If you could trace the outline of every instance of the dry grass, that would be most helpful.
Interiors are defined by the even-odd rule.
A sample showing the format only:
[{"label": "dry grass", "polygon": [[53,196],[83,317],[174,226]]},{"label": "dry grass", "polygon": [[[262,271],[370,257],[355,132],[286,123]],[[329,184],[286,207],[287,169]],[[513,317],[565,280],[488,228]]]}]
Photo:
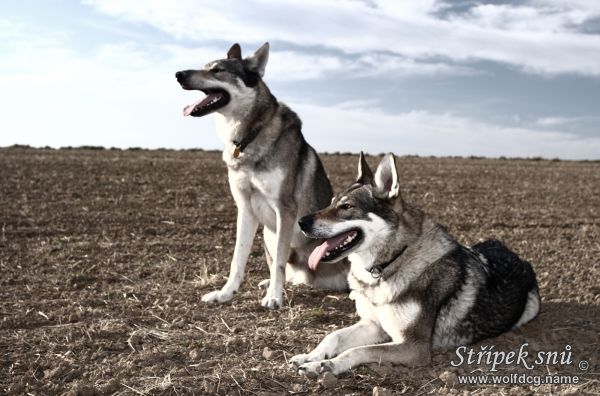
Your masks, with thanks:
[{"label": "dry grass", "polygon": [[[574,367],[544,366],[533,372],[581,374],[582,383],[575,386],[517,386],[474,388],[460,385],[454,390],[439,378],[454,357],[453,351],[436,352],[431,366],[418,369],[372,364],[342,375],[331,389],[300,377],[286,366],[288,357],[313,347],[329,332],[356,321],[353,304],[344,293],[332,293],[301,287],[287,287],[284,307],[275,313],[261,309],[259,281],[269,276],[258,237],[248,267],[248,278],[232,302],[221,306],[206,306],[200,300],[202,294],[225,283],[235,235],[235,213],[219,152],[64,150],[58,151],[17,148],[0,150],[0,347],[2,369],[0,392],[11,394],[137,394],[141,395],[226,394],[366,394],[378,385],[399,394],[439,394],[468,391],[478,394],[600,394],[598,371],[600,344],[600,267],[600,162],[580,162],[401,157],[399,161],[403,195],[426,210],[463,243],[471,244],[488,237],[501,238],[533,264],[540,282],[543,305],[541,316],[522,330],[484,342],[509,351],[528,341],[532,351],[560,350],[570,343],[576,362],[585,358],[592,365],[586,373]],[[323,158],[336,190],[353,180],[356,156],[328,155]],[[457,373],[480,372],[485,366],[460,366]],[[502,367],[503,374],[523,371],[512,367]]]}]

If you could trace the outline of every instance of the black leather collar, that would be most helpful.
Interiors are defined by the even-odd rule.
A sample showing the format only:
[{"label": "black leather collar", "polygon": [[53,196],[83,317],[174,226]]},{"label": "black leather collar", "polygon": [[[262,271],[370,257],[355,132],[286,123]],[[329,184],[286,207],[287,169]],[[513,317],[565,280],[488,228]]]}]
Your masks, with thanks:
[{"label": "black leather collar", "polygon": [[260,127],[256,127],[251,130],[241,141],[238,141],[234,140],[233,143],[235,145],[235,149],[233,155],[236,158],[238,158],[239,154],[244,152],[243,151],[247,148],[246,147],[253,142],[260,132],[261,128]]},{"label": "black leather collar", "polygon": [[377,279],[381,277],[384,269],[386,268],[393,262],[397,259],[404,253],[408,246],[404,246],[395,257],[394,257],[390,260],[381,264],[376,265],[372,267],[368,270],[371,274],[373,278]]}]

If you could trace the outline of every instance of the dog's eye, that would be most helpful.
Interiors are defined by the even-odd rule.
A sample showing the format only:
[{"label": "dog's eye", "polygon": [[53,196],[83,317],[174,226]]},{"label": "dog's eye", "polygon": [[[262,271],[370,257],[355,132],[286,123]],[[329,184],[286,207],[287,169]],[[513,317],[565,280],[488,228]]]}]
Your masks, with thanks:
[{"label": "dog's eye", "polygon": [[211,68],[211,72],[216,73],[225,71],[225,69],[219,66],[214,66],[216,67]]},{"label": "dog's eye", "polygon": [[345,203],[340,205],[339,204],[339,208],[345,210],[351,209],[352,207],[353,206],[347,203]]}]

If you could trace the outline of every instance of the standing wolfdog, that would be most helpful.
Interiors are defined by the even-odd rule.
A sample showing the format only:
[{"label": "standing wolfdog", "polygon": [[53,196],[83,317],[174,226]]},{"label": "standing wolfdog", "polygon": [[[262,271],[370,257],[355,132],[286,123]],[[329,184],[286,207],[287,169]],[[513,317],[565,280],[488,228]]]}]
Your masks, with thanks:
[{"label": "standing wolfdog", "polygon": [[344,372],[361,363],[385,361],[413,366],[430,363],[432,347],[448,347],[472,343],[524,325],[538,314],[540,303],[536,278],[531,265],[522,260],[499,241],[491,240],[477,244],[470,249],[461,245],[422,212],[406,203],[401,197],[394,157],[386,154],[373,175],[361,152],[357,182],[336,196],[327,208],[301,219],[300,226],[307,236],[326,239],[313,253],[311,263],[332,262],[348,257],[351,263],[348,280],[360,319],[359,323],[329,334],[311,353],[294,356],[291,361],[303,375],[314,376],[321,371]]},{"label": "standing wolfdog", "polygon": [[246,262],[259,224],[264,225],[265,252],[270,269],[270,278],[260,283],[268,289],[260,305],[273,309],[281,306],[284,282],[305,283],[318,287],[338,290],[347,289],[346,274],[349,267],[344,263],[321,267],[315,271],[309,269],[307,264],[310,252],[321,242],[305,237],[300,231],[296,222],[300,217],[325,207],[331,200],[332,190],[324,169],[315,151],[305,140],[301,132],[301,120],[293,111],[274,97],[263,80],[270,46],[266,43],[252,55],[243,59],[239,44],[234,44],[227,53],[227,58],[210,62],[201,69],[176,72],[176,78],[185,90],[201,90],[207,96],[184,109],[184,115],[200,117],[214,112],[218,133],[224,144],[223,159],[227,165],[230,188],[238,210],[236,238],[229,278],[222,289],[204,295],[202,301],[223,303],[231,299],[243,280]]}]

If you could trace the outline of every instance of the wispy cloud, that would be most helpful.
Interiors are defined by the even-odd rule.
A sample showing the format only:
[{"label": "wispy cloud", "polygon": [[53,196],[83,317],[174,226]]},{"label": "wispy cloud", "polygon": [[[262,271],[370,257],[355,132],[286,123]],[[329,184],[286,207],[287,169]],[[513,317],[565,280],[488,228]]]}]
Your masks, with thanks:
[{"label": "wispy cloud", "polygon": [[[0,70],[1,146],[17,143],[58,146],[81,145],[221,148],[211,118],[182,118],[181,109],[202,93],[180,90],[173,73],[224,56],[228,44],[243,38],[246,55],[265,39],[279,38],[273,45],[266,78],[278,90],[274,92],[302,116],[308,140],[322,151],[394,151],[400,154],[443,155],[538,156],[572,158],[600,158],[600,142],[592,132],[599,122],[593,115],[548,110],[545,103],[536,103],[544,111],[533,114],[522,108],[522,116],[502,126],[500,117],[486,120],[470,110],[479,101],[492,101],[499,112],[503,102],[494,97],[493,84],[486,85],[481,96],[467,97],[468,105],[458,106],[459,113],[442,106],[430,109],[431,98],[417,101],[413,92],[422,86],[408,81],[430,81],[434,85],[449,84],[450,102],[468,79],[494,81],[495,75],[471,60],[476,59],[497,60],[544,74],[565,72],[595,75],[598,60],[589,49],[597,45],[598,36],[588,35],[591,41],[582,41],[585,50],[572,44],[583,36],[577,29],[579,21],[586,21],[598,10],[577,5],[564,6],[550,1],[526,3],[533,9],[502,10],[500,5],[490,11],[473,7],[440,15],[440,3],[431,1],[407,2],[281,2],[263,1],[243,7],[226,1],[204,5],[202,15],[193,13],[195,6],[181,1],[134,3],[124,2],[94,2],[94,8],[122,21],[106,28],[112,35],[110,40],[95,39],[91,45],[73,45],[74,31],[0,18]],[[531,17],[531,12],[550,14],[545,24],[555,30],[520,25],[517,20]],[[148,24],[168,33],[148,39]],[[522,37],[540,39],[530,52]],[[84,24],[97,32],[92,14]],[[555,17],[560,11],[573,14],[568,17]],[[563,47],[568,49],[565,56],[555,56]],[[566,132],[586,129],[577,135]],[[403,111],[395,100],[403,101]],[[577,54],[569,59],[569,51]]]},{"label": "wispy cloud", "polygon": [[446,4],[441,2],[416,0],[406,1],[377,0],[366,2],[356,0],[338,1],[331,0],[298,2],[286,1],[247,1],[241,8],[239,2],[229,1],[210,2],[198,7],[186,0],[163,2],[141,2],[130,0],[89,0],[85,2],[101,12],[131,21],[148,24],[178,38],[199,42],[216,38],[232,42],[243,38],[246,42],[259,43],[266,37],[275,37],[282,41],[302,46],[318,46],[339,50],[349,54],[391,53],[419,62],[436,57],[457,62],[468,62],[472,60],[485,60],[510,64],[532,73],[552,74],[573,73],[600,76],[600,36],[580,33],[577,28],[586,21],[600,15],[599,7],[592,1],[565,2],[533,0],[522,5],[478,5],[443,19],[438,13]]},{"label": "wispy cloud", "polygon": [[[191,54],[178,46],[162,46],[162,52],[149,53],[131,44],[103,45],[84,55],[62,47],[49,47],[44,45],[25,47],[5,59],[10,64],[24,64],[35,52],[38,61],[20,70],[2,74],[0,89],[13,94],[0,96],[0,108],[10,109],[0,121],[2,131],[19,131],[19,142],[37,145],[85,145],[167,147],[220,147],[210,118],[193,119],[181,117],[181,109],[188,101],[195,100],[199,93],[180,90],[171,73],[190,59],[210,59],[223,50],[210,47],[196,49]],[[532,128],[509,128],[451,114],[420,111],[392,114],[382,111],[377,100],[369,99],[324,106],[304,100],[291,100],[292,107],[303,117],[305,135],[320,150],[365,151],[374,152],[393,151],[400,154],[440,155],[537,156],[572,158],[592,158],[600,152],[600,138],[585,139],[557,131],[543,131]],[[539,119],[540,127],[557,127],[566,120],[559,118]],[[9,133],[0,137],[0,146],[15,143],[15,136]]]},{"label": "wispy cloud", "polygon": [[575,121],[575,119],[566,117],[544,117],[536,120],[536,124],[541,126],[548,127],[555,127],[559,126]]}]

